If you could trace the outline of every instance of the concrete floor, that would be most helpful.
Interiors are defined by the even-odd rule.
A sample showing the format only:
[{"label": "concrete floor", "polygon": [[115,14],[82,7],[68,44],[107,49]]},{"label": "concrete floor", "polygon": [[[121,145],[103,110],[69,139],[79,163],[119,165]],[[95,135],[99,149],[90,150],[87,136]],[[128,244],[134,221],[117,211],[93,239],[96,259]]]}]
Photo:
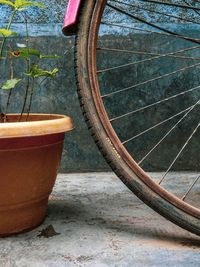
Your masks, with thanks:
[{"label": "concrete floor", "polygon": [[[191,267],[200,266],[200,238],[185,231],[167,221],[145,205],[133,195],[129,191],[116,177],[113,173],[86,173],[84,174],[75,174],[59,175],[52,195],[49,204],[48,215],[44,223],[39,227],[31,232],[12,237],[6,238],[0,240],[0,267],[49,267],[80,266],[103,267],[109,266],[146,267],[169,267],[174,266],[179,267]],[[59,234],[49,238],[39,237],[40,231],[49,225],[52,225]]]}]

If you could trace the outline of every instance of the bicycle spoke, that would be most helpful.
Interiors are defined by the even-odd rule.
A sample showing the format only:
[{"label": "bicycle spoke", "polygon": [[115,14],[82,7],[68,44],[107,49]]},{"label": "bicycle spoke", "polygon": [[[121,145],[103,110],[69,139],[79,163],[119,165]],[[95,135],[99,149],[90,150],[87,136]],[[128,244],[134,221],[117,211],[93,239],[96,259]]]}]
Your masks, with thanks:
[{"label": "bicycle spoke", "polygon": [[190,108],[194,106],[194,105],[191,106],[179,112],[172,116],[171,116],[168,118],[152,126],[136,135],[130,138],[125,141],[122,142],[123,146],[124,145],[133,140],[134,139],[135,139],[144,134],[161,125],[169,121],[185,112],[187,112]]},{"label": "bicycle spoke", "polygon": [[[129,7],[133,7],[133,8],[145,10],[145,11],[155,13],[161,15],[163,15],[167,17],[173,18],[187,22],[193,23],[196,24],[200,24],[200,22],[198,22],[194,20],[173,15],[174,14],[169,14],[155,10],[144,7],[143,6],[135,5],[129,3],[123,2],[116,0],[112,0],[110,1],[115,2]],[[184,1],[187,5],[189,5],[185,2],[187,1]]]},{"label": "bicycle spoke", "polygon": [[102,21],[101,24],[104,25],[115,27],[123,28],[127,29],[136,30],[134,31],[139,31],[143,32],[156,34],[166,36],[170,36],[172,35],[167,33],[154,31],[140,28],[133,26],[123,24],[113,23],[105,21]]},{"label": "bicycle spoke", "polygon": [[126,15],[129,17],[133,18],[134,19],[147,25],[162,31],[167,33],[175,37],[178,37],[182,39],[196,43],[200,44],[200,40],[198,39],[185,36],[171,31],[154,24],[150,22],[145,20],[142,18],[136,16],[118,7],[107,3],[107,7],[108,6],[113,9]]},{"label": "bicycle spoke", "polygon": [[169,135],[183,120],[184,119],[190,114],[188,113],[191,113],[195,107],[199,104],[200,100],[198,100],[181,118],[182,119],[180,119],[175,123],[173,127],[171,127],[169,131],[155,144],[152,148],[138,163],[140,166],[148,156],[163,142]]},{"label": "bicycle spoke", "polygon": [[182,5],[177,3],[173,3],[165,2],[154,0],[140,0],[138,1],[153,3],[163,5],[167,5],[176,7],[180,8],[189,9],[196,10],[200,10],[200,9],[199,7],[195,7],[191,6],[193,7],[186,5]]},{"label": "bicycle spoke", "polygon": [[159,182],[160,185],[164,180],[167,175],[173,166],[174,164],[181,154],[192,138],[198,129],[200,125],[200,121],[192,133],[186,141],[178,153],[174,159],[165,173]]},{"label": "bicycle spoke", "polygon": [[[188,42],[186,35],[183,39],[182,36],[180,35],[174,35],[164,32],[153,31],[151,30],[139,28],[134,26],[130,26],[122,24],[113,23],[104,21],[102,21],[101,24],[110,26],[123,28],[127,29],[131,29],[137,31],[145,32],[147,33],[151,33],[159,35],[171,37],[175,37],[179,39],[182,39],[187,40]],[[196,39],[197,41],[199,40],[198,44],[200,41],[200,39]],[[189,41],[191,41],[190,39]]]},{"label": "bicycle spoke", "polygon": [[193,188],[194,186],[198,181],[200,177],[200,176],[198,176],[191,185],[185,194],[181,199],[181,200],[185,201],[186,198]]},{"label": "bicycle spoke", "polygon": [[139,86],[148,84],[149,83],[153,82],[157,80],[159,80],[163,78],[170,77],[168,76],[176,74],[182,72],[183,72],[189,69],[196,67],[200,65],[200,63],[196,63],[198,64],[194,64],[190,66],[183,68],[180,69],[163,75],[153,78],[143,82],[141,82],[137,84],[121,89],[114,92],[109,93],[104,95],[102,95],[102,98],[113,96],[113,95],[121,93],[127,91],[131,89],[133,89]]},{"label": "bicycle spoke", "polygon": [[125,117],[147,109],[153,107],[157,105],[165,102],[175,98],[179,96],[181,96],[188,93],[192,92],[192,91],[200,89],[200,86],[198,86],[193,88],[192,88],[175,95],[172,96],[158,101],[153,103],[137,109],[126,113],[122,115],[115,117],[111,119],[110,118],[110,122],[112,122]]},{"label": "bicycle spoke", "polygon": [[[186,1],[184,0],[182,1],[188,6],[192,7],[193,6]],[[199,11],[195,9],[192,10],[197,14],[200,15]]]},{"label": "bicycle spoke", "polygon": [[[185,52],[191,50],[193,50],[193,48],[188,48],[180,50],[173,52],[172,52],[165,54],[160,54],[154,57],[149,58],[133,62],[125,64],[120,65],[113,67],[100,70],[97,70],[97,73],[101,73],[117,69],[123,68],[128,66],[132,66],[138,64],[150,61],[157,59],[159,59],[165,57],[174,57],[174,56],[175,54]],[[200,48],[200,46],[197,47]],[[177,56],[175,56],[175,57],[179,57]]]},{"label": "bicycle spoke", "polygon": [[[122,49],[111,48],[105,47],[97,47],[97,50],[101,51],[116,52],[129,53],[139,55],[143,55],[160,56],[164,56],[164,54],[157,53],[153,53],[144,51],[138,51]],[[185,59],[196,60],[200,60],[200,57],[193,57],[183,56],[173,55],[169,56],[171,55],[168,56],[180,59]],[[176,52],[174,53],[181,53],[178,51]],[[198,48],[200,48],[200,46],[195,47]],[[186,50],[184,51],[186,51],[190,50],[188,49]],[[194,49],[193,47],[192,49]]]}]

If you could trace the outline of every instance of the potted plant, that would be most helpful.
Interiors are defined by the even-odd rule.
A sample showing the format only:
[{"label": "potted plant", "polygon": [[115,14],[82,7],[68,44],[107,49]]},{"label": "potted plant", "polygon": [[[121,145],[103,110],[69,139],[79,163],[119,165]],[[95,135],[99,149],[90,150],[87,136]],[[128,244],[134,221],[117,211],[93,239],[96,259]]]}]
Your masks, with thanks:
[{"label": "potted plant", "polygon": [[[55,78],[58,71],[57,68],[50,69],[45,69],[39,65],[47,58],[51,58],[56,61],[57,56],[45,55],[31,45],[28,30],[28,25],[25,13],[29,7],[46,8],[42,3],[23,0],[0,0],[0,4],[7,5],[10,9],[10,18],[7,27],[0,29],[0,64],[3,64],[3,71],[0,78],[1,81],[0,88],[6,95],[6,101],[4,109],[0,115],[0,220],[0,236],[4,236],[29,230],[34,228],[40,224],[44,220],[47,208],[48,198],[52,190],[55,180],[60,162],[65,132],[71,130],[73,126],[72,120],[68,117],[63,115],[49,114],[31,114],[32,102],[36,88],[45,80]],[[18,12],[22,12],[25,19],[26,36],[25,44],[18,46],[14,46],[9,42],[17,33],[12,30],[13,19]],[[10,103],[15,100],[13,96],[14,90],[24,90],[24,94],[21,113],[17,114],[9,114]],[[15,63],[20,60],[24,69],[20,73],[15,70]]]}]

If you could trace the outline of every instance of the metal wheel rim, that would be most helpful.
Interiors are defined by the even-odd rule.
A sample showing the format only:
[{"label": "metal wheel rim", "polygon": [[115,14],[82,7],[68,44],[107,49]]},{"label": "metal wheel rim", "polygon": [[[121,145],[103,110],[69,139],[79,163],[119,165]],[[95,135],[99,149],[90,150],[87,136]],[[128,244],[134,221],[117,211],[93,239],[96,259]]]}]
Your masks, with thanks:
[{"label": "metal wheel rim", "polygon": [[98,32],[102,14],[107,1],[101,0],[96,3],[91,21],[91,25],[93,25],[92,31],[90,28],[88,44],[88,65],[90,81],[91,86],[93,89],[92,93],[96,108],[100,119],[105,131],[109,138],[108,142],[111,142],[116,152],[116,157],[122,157],[126,163],[141,180],[145,184],[153,191],[161,197],[176,207],[193,216],[200,219],[200,210],[189,204],[183,201],[169,192],[152,180],[148,174],[137,164],[129,153],[126,149],[122,144],[115,132],[110,122],[105,109],[100,93],[99,86],[96,74],[96,52],[98,36]]}]

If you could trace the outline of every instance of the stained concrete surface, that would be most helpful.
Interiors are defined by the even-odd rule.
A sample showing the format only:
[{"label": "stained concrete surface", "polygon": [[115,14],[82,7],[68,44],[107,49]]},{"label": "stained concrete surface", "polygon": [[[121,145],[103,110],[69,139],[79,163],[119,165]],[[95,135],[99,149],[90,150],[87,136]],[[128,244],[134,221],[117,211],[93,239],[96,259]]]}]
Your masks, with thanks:
[{"label": "stained concrete surface", "polygon": [[[41,226],[31,232],[12,237],[1,239],[0,244],[0,267],[56,267],[87,266],[96,267],[117,266],[154,267],[161,266],[192,267],[199,266],[200,258],[200,238],[178,227],[167,221],[149,208],[134,196],[116,177],[113,173],[87,173],[83,174],[59,174],[56,185],[50,199],[48,213],[46,220]],[[52,225],[59,234],[49,238],[39,237],[40,231],[49,225]]]}]

